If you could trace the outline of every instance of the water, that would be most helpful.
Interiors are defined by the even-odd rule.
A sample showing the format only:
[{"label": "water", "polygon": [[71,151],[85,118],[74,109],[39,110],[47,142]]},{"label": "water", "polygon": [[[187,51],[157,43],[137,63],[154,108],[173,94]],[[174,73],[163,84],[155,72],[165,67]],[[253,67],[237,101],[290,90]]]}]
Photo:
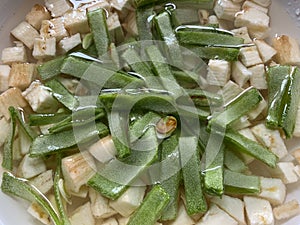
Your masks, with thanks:
[{"label": "water", "polygon": [[288,13],[296,22],[298,27],[300,27],[300,0],[289,0],[287,4],[287,9],[286,9]]}]

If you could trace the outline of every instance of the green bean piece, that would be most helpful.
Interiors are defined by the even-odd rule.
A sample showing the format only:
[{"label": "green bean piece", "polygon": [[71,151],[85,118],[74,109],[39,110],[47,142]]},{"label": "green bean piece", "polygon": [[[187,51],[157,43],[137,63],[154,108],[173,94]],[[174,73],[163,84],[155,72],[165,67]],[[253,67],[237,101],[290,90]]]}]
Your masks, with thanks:
[{"label": "green bean piece", "polygon": [[153,162],[157,161],[158,157],[158,146],[155,130],[154,128],[149,128],[143,136],[143,138],[141,139],[132,146],[132,150],[130,156],[120,161],[116,159],[111,161],[107,164],[93,177],[88,181],[88,185],[93,188],[104,196],[110,199],[114,200],[121,196],[128,188],[138,177],[141,173],[145,171]]},{"label": "green bean piece", "polygon": [[60,74],[61,74],[61,67],[66,56],[60,56],[56,58],[46,62],[42,64],[37,67],[37,70],[42,80],[47,80],[52,78]]},{"label": "green bean piece", "polygon": [[284,66],[276,66],[268,69],[267,77],[268,79],[268,89],[270,98],[269,102],[268,113],[266,120],[266,125],[270,128],[282,128],[288,138],[292,137],[295,125],[296,119],[296,114],[298,105],[300,98],[300,83],[300,73],[298,67]]},{"label": "green bean piece", "polygon": [[143,201],[141,205],[136,211],[130,218],[128,223],[126,224],[131,225],[153,225],[159,218],[162,212],[165,208],[167,205],[169,201],[169,196],[161,186],[157,185],[155,185]]},{"label": "green bean piece", "polygon": [[72,112],[72,114],[67,117],[59,122],[55,123],[53,126],[48,129],[50,133],[56,133],[74,128],[75,128],[86,125],[93,122],[105,117],[106,114],[104,110],[100,108],[85,108],[83,109],[77,110]]},{"label": "green bean piece", "polygon": [[[179,5],[182,7],[187,7],[185,6],[192,7],[190,6],[203,9],[213,9],[214,4],[215,0],[176,0],[173,2],[177,4],[175,5]],[[134,0],[136,6],[138,7],[142,7],[147,5],[154,4],[161,1],[155,0]],[[163,1],[160,3],[164,3],[168,1]]]},{"label": "green bean piece", "polygon": [[285,94],[288,88],[288,83],[290,71],[290,67],[288,66],[276,66],[268,68],[267,72],[268,90],[269,99],[268,104],[268,114],[266,120],[266,125],[270,128],[275,129],[279,127],[279,124],[281,120],[283,109],[282,99],[285,97]]},{"label": "green bean piece", "polygon": [[87,12],[87,15],[89,23],[89,24],[91,28],[91,32],[93,35],[94,42],[98,53],[99,58],[106,54],[108,50],[110,43],[110,36],[107,25],[106,20],[106,12],[104,9],[100,8],[95,10]]},{"label": "green bean piece", "polygon": [[[211,195],[216,195],[221,197],[224,192],[224,184],[223,186],[224,179],[223,175],[224,169],[224,145],[219,146],[220,142],[216,140],[217,141],[211,141],[208,143],[202,159],[205,159],[205,168],[202,172],[204,179],[204,184],[205,192]],[[213,134],[215,135],[211,135],[211,137],[220,139],[221,137],[217,134]]]},{"label": "green bean piece", "polygon": [[258,176],[254,176],[246,175],[241,173],[235,172],[229,170],[225,170],[224,173],[224,179],[225,191],[226,193],[235,194],[256,194],[260,193],[260,179]]},{"label": "green bean piece", "polygon": [[54,124],[59,122],[67,118],[70,114],[68,113],[57,113],[53,114],[30,114],[29,117],[29,125],[32,126],[41,126],[45,125]]},{"label": "green bean piece", "polygon": [[151,32],[152,22],[151,17],[155,15],[155,13],[153,7],[146,7],[144,8],[138,8],[136,11],[136,20],[138,32],[139,40],[151,40],[153,39],[152,30]]},{"label": "green bean piece", "polygon": [[24,179],[18,178],[11,174],[12,173],[4,172],[3,175],[2,180],[1,189],[4,193],[19,197],[23,199],[27,200],[31,202],[35,201],[40,204],[40,205],[50,216],[54,224],[59,225],[63,225],[63,224],[58,214],[55,210],[54,208],[46,197],[26,180]]},{"label": "green bean piece", "polygon": [[74,148],[78,144],[82,144],[94,141],[100,137],[101,138],[107,136],[109,132],[107,126],[100,122],[96,124],[89,124],[85,126],[77,128],[75,134],[73,130],[69,130],[58,133],[42,135],[36,138],[33,142],[30,148],[30,157],[37,157],[44,156],[61,152],[70,149]]},{"label": "green bean piece", "polygon": [[228,129],[225,134],[225,144],[230,148],[236,151],[238,151],[254,157],[255,158],[261,161],[267,165],[273,168],[275,168],[278,159],[276,155],[260,144],[247,138],[241,134],[231,129]]},{"label": "green bean piece", "polygon": [[229,126],[234,122],[236,121],[244,115],[245,115],[255,108],[263,98],[258,90],[254,88],[249,88],[251,89],[248,89],[243,92],[237,97],[227,105],[225,111],[222,112],[213,117],[209,122],[209,127],[213,124],[215,124],[220,127],[225,128]]},{"label": "green bean piece", "polygon": [[11,123],[10,121],[11,127],[10,132],[6,140],[4,145],[3,158],[2,167],[8,170],[12,170],[13,168],[13,155],[14,143],[17,125],[20,129],[19,132],[22,132],[21,131],[32,141],[37,135],[25,122],[22,117],[19,110],[18,110],[13,107],[9,107],[9,111],[11,119]]},{"label": "green bean piece", "polygon": [[191,89],[199,87],[199,84],[201,84],[199,79],[199,75],[190,71],[172,71],[173,74],[176,80],[180,86],[187,89]]},{"label": "green bean piece", "polygon": [[128,119],[125,113],[113,111],[108,114],[109,127],[113,142],[117,153],[117,156],[119,159],[123,159],[127,157],[131,154],[130,144],[128,130],[129,129],[128,124]]},{"label": "green bean piece", "polygon": [[53,96],[56,99],[68,109],[71,110],[71,111],[76,109],[78,105],[78,99],[68,91],[64,85],[59,81],[55,79],[53,79],[46,82],[45,85],[50,88]]},{"label": "green bean piece", "polygon": [[187,24],[199,24],[199,17],[198,10],[190,7],[191,8],[177,8],[173,10],[171,14],[171,18],[173,25],[173,26],[177,26]]},{"label": "green bean piece", "polygon": [[185,45],[183,46],[193,52],[201,58],[206,59],[217,59],[229,61],[237,61],[240,52],[239,49],[235,48],[215,47],[210,47],[204,46],[206,47],[200,47],[192,45]]},{"label": "green bean piece", "polygon": [[179,68],[183,68],[183,59],[181,54],[181,50],[178,42],[176,38],[176,36],[172,27],[171,20],[170,16],[168,12],[162,12],[162,13],[154,17],[154,23],[158,32],[160,39],[164,41],[164,43],[167,47],[168,57],[171,61],[172,65],[173,65]]},{"label": "green bean piece", "polygon": [[241,158],[234,152],[228,149],[225,149],[225,153],[224,164],[228,169],[234,172],[237,172],[242,173],[248,170],[248,168]]},{"label": "green bean piece", "polygon": [[165,88],[166,90],[172,92],[177,97],[181,95],[182,91],[176,80],[173,75],[172,71],[170,70],[169,66],[164,57],[156,46],[153,45],[146,48],[146,52],[153,66],[154,71],[156,75],[160,77],[160,80],[162,84]]},{"label": "green bean piece", "polygon": [[10,116],[11,116],[10,127],[10,131],[4,144],[3,155],[2,167],[10,171],[13,169],[13,148],[15,136],[16,130],[16,119],[13,115],[13,113],[12,108],[9,108]]},{"label": "green bean piece", "polygon": [[134,88],[144,86],[144,81],[140,79],[130,75],[108,69],[98,63],[92,62],[86,60],[80,59],[73,57],[67,57],[64,61],[63,66],[62,64],[61,72],[93,83],[98,85],[100,91],[103,88],[115,88],[130,87]]},{"label": "green bean piece", "polygon": [[134,106],[134,108],[152,111],[172,114],[172,113],[176,112],[175,105],[175,101],[173,97],[170,93],[163,91],[157,90],[159,91],[148,89],[143,90],[141,89],[125,89],[127,90],[113,92],[103,93],[99,96],[101,102],[109,111],[113,108],[116,110],[127,110]]},{"label": "green bean piece", "polygon": [[202,189],[202,184],[200,172],[200,162],[198,148],[198,141],[196,137],[179,137],[179,148],[181,163],[183,179],[185,193],[187,212],[190,215],[194,215],[198,213],[202,213],[207,211],[207,205]]},{"label": "green bean piece", "polygon": [[187,100],[187,98],[190,98],[197,107],[212,107],[221,106],[223,102],[221,96],[217,94],[199,89],[185,89],[186,95],[184,95],[180,97],[177,98],[176,101],[178,104],[186,104]]},{"label": "green bean piece", "polygon": [[129,128],[130,142],[132,143],[136,141],[141,137],[143,136],[147,129],[151,127],[155,127],[156,123],[161,119],[161,116],[156,113],[150,111],[150,112],[147,113],[140,118],[136,120],[133,124],[131,124]]},{"label": "green bean piece", "polygon": [[57,164],[55,173],[54,178],[54,194],[57,208],[59,212],[60,217],[63,225],[69,225],[71,224],[68,217],[67,213],[64,206],[59,187],[59,181],[61,178],[61,173],[62,175],[61,168],[61,157],[59,154],[57,157]]},{"label": "green bean piece", "polygon": [[180,169],[181,171],[180,163],[178,147],[178,139],[176,135],[172,135],[171,137],[162,142],[161,147],[161,157],[160,180],[161,178],[160,185],[170,197],[170,201],[162,213],[161,220],[164,221],[172,220],[176,219],[178,210],[179,195],[179,191],[181,176]]},{"label": "green bean piece", "polygon": [[235,37],[230,35],[212,32],[206,32],[195,30],[196,31],[189,30],[187,31],[178,31],[176,34],[178,41],[182,44],[196,45],[205,46],[224,45],[224,48],[226,45],[230,46],[235,45],[239,45],[244,43],[244,39],[243,38]]}]

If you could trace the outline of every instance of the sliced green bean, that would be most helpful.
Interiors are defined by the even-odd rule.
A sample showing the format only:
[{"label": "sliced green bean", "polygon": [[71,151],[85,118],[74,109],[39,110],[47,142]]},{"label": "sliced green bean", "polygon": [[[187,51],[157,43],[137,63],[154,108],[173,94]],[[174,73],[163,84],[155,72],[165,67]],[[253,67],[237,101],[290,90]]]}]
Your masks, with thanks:
[{"label": "sliced green bean", "polygon": [[127,224],[130,225],[153,225],[159,218],[162,212],[165,208],[167,205],[169,201],[169,196],[161,186],[157,185],[155,185],[143,201],[141,205],[136,211],[130,218]]},{"label": "sliced green bean", "polygon": [[88,185],[93,188],[104,196],[110,199],[114,200],[121,196],[142,172],[146,170],[152,163],[158,159],[158,152],[157,141],[155,132],[155,128],[149,128],[144,135],[145,141],[141,141],[137,142],[133,145],[132,150],[130,156],[121,161],[117,160],[113,160],[104,166],[104,168],[88,181]]},{"label": "sliced green bean", "polygon": [[144,8],[138,8],[136,11],[136,19],[137,27],[139,35],[139,40],[151,40],[153,39],[152,30],[151,32],[152,22],[152,18],[155,14],[153,7],[146,7]]},{"label": "sliced green bean", "polygon": [[64,61],[63,66],[62,64],[61,72],[93,83],[98,85],[99,89],[104,88],[121,88],[126,86],[131,87],[140,87],[144,85],[144,81],[140,79],[130,75],[108,69],[98,63],[92,62],[86,60],[80,59],[73,57],[67,57]]},{"label": "sliced green bean", "polygon": [[171,61],[173,65],[179,68],[183,68],[183,59],[181,54],[181,50],[178,42],[176,38],[176,36],[172,27],[171,20],[170,16],[168,12],[164,12],[154,17],[154,22],[156,26],[156,29],[158,32],[160,39],[164,41],[167,48],[168,56]]},{"label": "sliced green bean", "polygon": [[207,204],[202,190],[202,184],[200,172],[200,164],[198,148],[198,140],[194,137],[179,137],[179,150],[180,154],[182,171],[185,194],[187,211],[188,215],[194,215],[202,212],[206,212],[207,208]]},{"label": "sliced green bean", "polygon": [[225,149],[225,156],[224,165],[230,170],[235,172],[239,172],[241,173],[245,172],[248,168],[241,158],[234,152],[228,149]]},{"label": "sliced green bean", "polygon": [[240,52],[239,49],[235,48],[215,47],[210,47],[204,46],[206,47],[200,47],[192,45],[185,45],[183,46],[193,52],[201,58],[206,59],[217,59],[229,61],[237,61]]},{"label": "sliced green bean", "polygon": [[67,118],[70,114],[68,113],[56,113],[54,114],[30,114],[29,117],[29,125],[32,126],[39,126],[53,124],[57,123]]},{"label": "sliced green bean", "polygon": [[15,176],[10,173],[4,171],[2,179],[1,189],[4,193],[16,196],[22,198],[31,202],[35,201],[40,204],[43,209],[49,214],[54,224],[59,225],[63,225],[63,224],[60,219],[58,214],[47,198],[39,191],[33,186],[29,184],[27,180],[15,177]]},{"label": "sliced green bean", "polygon": [[78,100],[74,95],[70,93],[62,83],[55,79],[53,79],[46,82],[45,85],[50,88],[53,96],[56,99],[67,108],[72,111],[73,110],[75,110],[78,105]]},{"label": "sliced green bean", "polygon": [[241,134],[236,131],[234,131],[230,129],[226,131],[225,136],[225,144],[230,148],[243,153],[250,155],[266,164],[267,165],[273,168],[275,168],[278,159],[276,155],[263,146],[258,143],[247,138]]},{"label": "sliced green bean", "polygon": [[194,31],[188,30],[190,31],[178,31],[176,34],[179,42],[183,44],[199,45],[204,46],[224,45],[224,47],[227,45],[231,46],[232,45],[239,45],[244,43],[244,39],[243,38],[235,37],[230,35],[211,32]]},{"label": "sliced green bean", "polygon": [[176,135],[174,135],[164,141],[161,145],[161,167],[160,171],[161,177],[160,185],[170,197],[170,201],[162,213],[161,220],[164,221],[172,220],[176,219],[178,210],[179,194],[179,190],[181,178],[180,167],[180,163],[178,147],[178,139]]},{"label": "sliced green bean", "polygon": [[256,107],[263,98],[262,97],[258,90],[253,88],[251,88],[240,94],[240,95],[227,105],[225,111],[221,112],[221,113],[214,117],[209,121],[209,125],[215,124],[221,127],[226,128],[226,127],[231,125],[232,123],[240,118]]},{"label": "sliced green bean", "polygon": [[37,67],[37,70],[42,80],[47,80],[52,78],[60,74],[61,74],[61,67],[66,56],[60,56],[56,58],[46,62],[42,64]]},{"label": "sliced green bean", "polygon": [[229,170],[225,170],[224,173],[224,179],[225,191],[226,193],[235,194],[255,194],[260,193],[260,178],[257,176],[253,176],[247,175],[240,173],[234,172]]},{"label": "sliced green bean", "polygon": [[101,138],[107,136],[109,132],[107,126],[100,122],[96,124],[91,124],[82,127],[78,127],[76,131],[77,135],[75,134],[73,130],[69,130],[58,133],[42,135],[36,138],[33,142],[30,148],[30,157],[38,157],[57,153],[66,150],[73,148],[78,144],[83,144],[94,140],[99,137]]},{"label": "sliced green bean", "polygon": [[107,25],[106,20],[106,14],[107,16],[105,9],[100,8],[95,10],[87,12],[87,15],[90,27],[91,27],[91,31],[93,35],[94,42],[98,53],[98,57],[101,57],[107,53],[110,43],[110,36]]}]

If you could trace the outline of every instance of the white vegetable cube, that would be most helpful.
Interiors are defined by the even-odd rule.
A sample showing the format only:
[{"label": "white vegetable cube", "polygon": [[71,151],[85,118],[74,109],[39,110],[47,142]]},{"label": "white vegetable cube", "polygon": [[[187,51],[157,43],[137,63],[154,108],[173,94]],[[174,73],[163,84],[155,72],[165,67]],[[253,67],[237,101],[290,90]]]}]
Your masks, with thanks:
[{"label": "white vegetable cube", "polygon": [[112,201],[110,201],[109,205],[120,214],[125,217],[128,217],[139,207],[143,200],[145,194],[146,188],[146,186],[132,186],[120,197],[116,200]]},{"label": "white vegetable cube", "polygon": [[219,24],[219,20],[215,15],[212,15],[208,16],[207,20],[207,24],[214,25],[214,24],[217,25]]},{"label": "white vegetable cube", "polygon": [[68,36],[68,33],[64,25],[64,19],[63,17],[60,17],[49,20],[46,20],[42,21],[42,23],[40,31],[40,36],[44,38],[48,38],[55,37],[57,42],[64,38]]},{"label": "white vegetable cube", "polygon": [[187,213],[186,209],[183,203],[180,203],[179,209],[178,210],[178,214],[175,220],[173,220],[167,225],[191,225],[195,224],[195,223],[192,219]]},{"label": "white vegetable cube", "polygon": [[230,77],[231,70],[231,66],[230,62],[223,60],[209,60],[208,66],[208,70],[207,79],[208,84],[218,86],[223,86],[229,81]]},{"label": "white vegetable cube", "polygon": [[237,84],[230,80],[229,80],[219,92],[218,90],[218,94],[222,95],[222,96],[224,103],[225,104],[226,104],[243,91],[243,88],[239,87]]},{"label": "white vegetable cube", "polygon": [[9,64],[9,65],[13,63],[23,63],[27,62],[27,57],[26,50],[24,46],[21,42],[17,42],[15,47],[11,47],[5,48],[2,50],[2,55],[1,59],[4,64]]},{"label": "white vegetable cube", "polygon": [[89,151],[92,156],[100,162],[102,163],[106,163],[113,159],[116,156],[117,152],[115,148],[115,146],[111,136],[110,135],[106,137],[101,139],[97,142],[90,146]]},{"label": "white vegetable cube", "polygon": [[43,224],[47,225],[51,224],[51,219],[48,213],[43,209],[39,203],[35,202],[33,202],[29,207],[27,210],[28,213]]},{"label": "white vegetable cube", "polygon": [[296,200],[292,200],[273,209],[274,215],[277,220],[279,220],[288,219],[292,217],[300,214],[300,206],[298,201]]},{"label": "white vegetable cube", "polygon": [[46,166],[44,161],[40,158],[32,158],[28,155],[25,155],[23,159],[19,165],[18,170],[17,172],[18,176],[28,179],[32,178],[46,171]]},{"label": "white vegetable cube", "polygon": [[52,17],[57,17],[61,16],[67,12],[68,11],[72,9],[67,0],[45,0],[45,5],[51,13]]},{"label": "white vegetable cube", "polygon": [[10,66],[6,65],[0,65],[0,92],[6,91],[9,87],[8,82],[9,84],[9,76],[11,68]]},{"label": "white vegetable cube", "polygon": [[271,0],[251,0],[254,2],[264,7],[269,7],[271,3]]},{"label": "white vegetable cube", "polygon": [[59,42],[58,46],[61,51],[61,53],[66,53],[77,46],[81,44],[81,37],[79,33],[78,33],[74,35],[73,36],[64,38]]},{"label": "white vegetable cube", "polygon": [[258,38],[260,39],[265,38],[268,33],[269,29],[269,23],[270,19],[268,15],[265,13],[261,11],[254,8],[247,8],[242,11],[237,13],[235,19],[234,23],[235,27],[248,27],[248,29],[249,33],[252,38]]},{"label": "white vegetable cube", "polygon": [[111,5],[109,1],[99,1],[101,2],[97,2],[90,4],[92,5],[88,5],[81,7],[81,9],[85,9],[85,7],[88,12],[90,11],[93,11],[99,9],[99,8],[103,8],[107,10],[109,13],[111,10]]},{"label": "white vegetable cube", "polygon": [[260,90],[268,89],[267,88],[267,84],[265,68],[264,64],[259,64],[248,68],[248,70],[252,72],[252,76],[250,76],[250,82],[251,86],[252,86]]},{"label": "white vegetable cube", "polygon": [[84,33],[88,33],[90,31],[87,17],[86,12],[85,10],[81,10],[77,9],[79,10],[73,10],[69,12],[67,12],[64,16],[64,26],[71,36],[72,35],[79,33],[84,34]]},{"label": "white vegetable cube", "polygon": [[42,173],[36,177],[31,180],[30,181],[31,184],[35,186],[38,190],[44,194],[48,193],[51,189],[53,186],[53,172],[52,170],[48,170],[48,171]]},{"label": "white vegetable cube", "polygon": [[281,136],[280,137],[280,132],[277,130],[273,130],[269,129],[265,126],[266,125],[262,123],[257,125],[251,129],[253,133],[259,142],[270,149],[275,155],[279,157],[279,159],[280,159],[286,156],[288,153],[287,149],[283,140]]},{"label": "white vegetable cube", "polygon": [[22,93],[24,97],[28,102],[34,112],[41,113],[45,113],[56,112],[59,106],[59,104],[56,99],[54,99],[52,95],[49,91],[48,88],[43,85],[38,81],[33,81],[35,82],[32,82],[29,88],[28,88]]},{"label": "white vegetable cube", "polygon": [[112,209],[109,205],[109,200],[93,189],[91,187],[89,190],[89,196],[91,204],[91,208],[93,216],[97,219],[103,219],[108,218],[116,214],[117,212]]},{"label": "white vegetable cube", "polygon": [[17,87],[22,90],[26,89],[34,79],[35,78],[35,74],[36,64],[26,63],[16,63],[12,64],[9,77],[9,87]]},{"label": "white vegetable cube", "polygon": [[294,151],[293,150],[292,154],[297,161],[299,165],[300,163],[300,149],[298,149]]},{"label": "white vegetable cube", "polygon": [[92,156],[87,152],[81,152],[83,153],[79,153],[63,158],[62,161],[62,171],[65,179],[66,185],[66,186],[70,191],[75,192],[79,192],[80,188],[87,183],[87,182],[95,173],[95,169],[96,169]]},{"label": "white vegetable cube", "polygon": [[262,62],[262,61],[257,50],[256,46],[252,46],[250,47],[245,47],[240,49],[240,58],[242,62],[246,67],[250,67],[255,65],[263,63]]},{"label": "white vegetable cube", "polygon": [[270,169],[272,168],[268,168],[268,170],[271,174],[274,177],[279,178],[286,184],[294,183],[298,181],[299,178],[295,171],[295,165],[291,162],[278,162],[276,168]]},{"label": "white vegetable cube", "polygon": [[224,195],[220,198],[221,197],[213,197],[211,200],[211,202],[215,203],[215,204],[227,213],[237,221],[241,225],[246,225],[244,211],[244,205],[243,201],[237,198],[232,197],[230,196]]},{"label": "white vegetable cube", "polygon": [[278,36],[272,39],[272,42],[273,46],[277,52],[275,59],[276,59],[278,63],[282,64],[293,65],[300,65],[300,50],[299,45],[296,39],[293,38],[286,35],[281,35],[283,36]]},{"label": "white vegetable cube", "polygon": [[8,135],[10,131],[10,123],[3,117],[1,118],[0,119],[0,128],[1,126],[0,133],[0,148],[2,147],[5,142]]},{"label": "white vegetable cube", "polygon": [[218,18],[221,19],[233,21],[235,17],[235,14],[240,11],[241,7],[242,6],[238,3],[234,3],[233,1],[229,0],[218,0],[215,5],[214,7],[214,11]]},{"label": "white vegetable cube", "polygon": [[254,42],[257,48],[263,62],[264,63],[266,63],[272,60],[272,58],[276,55],[277,51],[272,47],[269,45],[263,40],[255,39]]},{"label": "white vegetable cube", "polygon": [[44,59],[48,59],[55,56],[56,54],[56,38],[54,37],[50,38],[37,38],[35,39],[33,53],[32,53],[34,58],[37,59],[41,60]]},{"label": "white vegetable cube", "polygon": [[214,204],[213,204],[206,213],[200,220],[197,224],[198,225],[214,225],[218,224],[229,225],[238,225],[238,222],[235,220],[224,211]]},{"label": "white vegetable cube", "polygon": [[43,20],[47,20],[51,19],[51,16],[49,12],[45,6],[39,4],[35,4],[31,10],[26,16],[26,21],[36,29],[39,30],[41,26],[41,24]]},{"label": "white vegetable cube", "polygon": [[95,220],[92,214],[91,207],[90,201],[89,203],[88,201],[87,203],[81,206],[74,211],[70,218],[70,221],[71,225],[95,225]]},{"label": "white vegetable cube", "polygon": [[242,6],[242,9],[254,8],[267,14],[268,12],[268,8],[262,6],[252,1],[248,1],[248,0],[244,2]]},{"label": "white vegetable cube", "polygon": [[266,100],[262,99],[256,108],[252,110],[247,114],[250,120],[252,120],[256,119],[259,115],[264,113],[267,109],[267,105],[268,107]]},{"label": "white vegetable cube", "polygon": [[0,97],[0,106],[1,104],[0,111],[0,117],[3,116],[8,120],[10,119],[10,117],[8,109],[11,106],[18,108],[18,107],[23,108],[27,106],[28,105],[26,100],[24,99],[20,90],[21,89],[15,88],[11,88],[1,94]]},{"label": "white vegetable cube", "polygon": [[11,32],[12,35],[23,43],[30,49],[34,48],[33,47],[35,38],[39,37],[39,35],[38,31],[31,26],[28,22],[22,21],[18,26],[14,28]]},{"label": "white vegetable cube", "polygon": [[294,168],[295,173],[299,176],[297,177],[300,177],[300,165],[296,165]]},{"label": "white vegetable cube", "polygon": [[239,37],[244,39],[244,43],[247,44],[252,43],[252,41],[250,37],[248,32],[248,28],[246,27],[242,27],[235,29],[231,30],[231,32],[235,35],[233,36]]},{"label": "white vegetable cube", "polygon": [[131,4],[131,1],[129,0],[125,0],[121,1],[117,0],[110,0],[110,2],[113,8],[119,10],[117,11],[122,11],[128,9],[132,9],[132,8],[130,4]]},{"label": "white vegetable cube", "polygon": [[243,200],[244,200],[246,212],[247,222],[248,220],[248,225],[274,225],[274,218],[271,205],[270,204],[267,200],[262,199],[254,197],[244,196]]},{"label": "white vegetable cube", "polygon": [[258,196],[267,200],[274,206],[278,205],[283,203],[286,197],[286,187],[284,183],[283,183],[281,179],[260,177],[260,181],[261,187],[261,191]]},{"label": "white vegetable cube", "polygon": [[106,220],[101,223],[101,225],[118,225],[118,221],[114,218],[110,218]]},{"label": "white vegetable cube", "polygon": [[252,72],[247,69],[240,61],[236,61],[232,63],[232,77],[235,82],[241,87],[243,87],[249,79],[251,77],[252,73]]}]

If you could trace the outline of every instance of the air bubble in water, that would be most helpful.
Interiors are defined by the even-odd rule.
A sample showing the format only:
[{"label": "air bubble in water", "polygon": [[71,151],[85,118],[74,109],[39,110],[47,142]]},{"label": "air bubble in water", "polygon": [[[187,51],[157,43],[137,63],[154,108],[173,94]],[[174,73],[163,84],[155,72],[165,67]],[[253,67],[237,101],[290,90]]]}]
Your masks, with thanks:
[{"label": "air bubble in water", "polygon": [[297,8],[295,11],[296,16],[299,17],[300,15],[300,8]]}]

